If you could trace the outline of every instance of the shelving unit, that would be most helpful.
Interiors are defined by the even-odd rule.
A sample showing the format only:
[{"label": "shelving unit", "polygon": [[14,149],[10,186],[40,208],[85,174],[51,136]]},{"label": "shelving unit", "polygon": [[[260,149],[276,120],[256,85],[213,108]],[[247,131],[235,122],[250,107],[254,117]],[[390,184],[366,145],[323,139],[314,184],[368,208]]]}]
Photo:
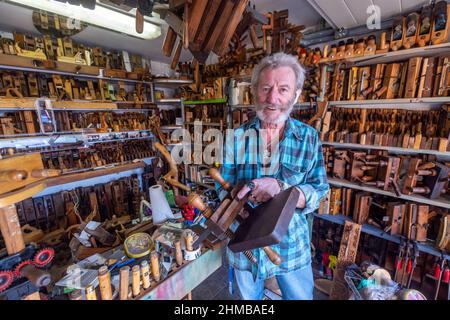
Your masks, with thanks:
[{"label": "shelving unit", "polygon": [[429,98],[422,98],[400,99],[391,99],[369,100],[336,101],[329,101],[329,107],[351,108],[366,109],[401,109],[405,110],[428,111],[440,106],[443,104],[450,102],[450,97],[431,97]]},{"label": "shelving unit", "polygon": [[[350,58],[337,61],[342,61],[351,66],[374,65],[372,64],[387,63],[403,60],[418,56],[428,57],[447,53],[450,49],[450,43],[441,43],[443,44],[433,45],[422,47],[392,51],[385,53],[376,54]],[[328,64],[335,63],[336,61],[321,61],[320,64]]]},{"label": "shelving unit", "polygon": [[322,145],[328,146],[332,146],[339,149],[352,149],[375,150],[385,150],[391,153],[400,154],[426,154],[433,155],[441,157],[446,157],[444,158],[450,157],[450,152],[443,152],[435,150],[421,149],[413,149],[396,147],[382,146],[366,145],[362,144],[342,143],[334,142],[322,141]]},{"label": "shelving unit", "polygon": [[383,195],[397,198],[416,202],[426,204],[443,208],[450,209],[450,199],[442,197],[435,199],[430,199],[423,196],[417,195],[406,195],[402,194],[398,195],[395,193],[390,191],[386,191],[373,187],[363,185],[344,180],[333,178],[328,177],[329,184],[334,186],[350,188],[358,190],[370,192]]},{"label": "shelving unit", "polygon": [[11,148],[15,146],[32,147],[45,146],[49,146],[56,143],[64,144],[82,142],[86,144],[90,144],[103,142],[120,141],[139,138],[142,139],[148,139],[153,138],[153,134],[148,130],[141,130],[137,131],[111,132],[104,133],[96,132],[57,132],[49,134],[23,135],[12,137],[0,137],[0,148]]},{"label": "shelving unit", "polygon": [[79,65],[61,62],[57,62],[58,67],[63,66],[70,69],[76,70],[77,67],[84,68],[89,68],[90,73],[76,72],[71,72],[52,69],[47,69],[43,67],[27,67],[14,65],[18,58],[23,61],[30,60],[29,64],[32,65],[32,60],[40,60],[24,57],[13,56],[5,54],[0,54],[0,70],[7,70],[29,72],[34,72],[39,73],[60,75],[67,76],[71,76],[76,78],[80,78],[96,80],[121,81],[127,83],[134,83],[153,84],[149,81],[137,80],[125,78],[121,78],[109,77],[102,76],[104,70],[98,67],[82,65]]},{"label": "shelving unit", "polygon": [[[361,230],[363,232],[386,240],[392,242],[399,244],[402,237],[397,235],[391,235],[376,227],[368,224],[363,224]],[[442,254],[446,259],[450,259],[450,254],[440,251],[434,247],[432,243],[423,243],[417,242],[418,247],[420,251],[428,253],[438,257],[442,257]],[[344,225],[346,220],[351,221],[351,218],[343,215],[339,215],[319,214],[314,213],[315,217],[337,224]]]}]

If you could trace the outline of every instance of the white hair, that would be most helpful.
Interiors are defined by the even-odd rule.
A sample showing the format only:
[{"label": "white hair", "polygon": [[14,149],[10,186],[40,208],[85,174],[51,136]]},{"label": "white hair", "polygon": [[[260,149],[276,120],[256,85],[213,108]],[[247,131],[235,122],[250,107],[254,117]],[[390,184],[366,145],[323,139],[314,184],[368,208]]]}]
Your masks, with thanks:
[{"label": "white hair", "polygon": [[305,76],[305,69],[301,65],[296,57],[292,55],[280,52],[267,57],[263,58],[254,69],[253,72],[251,81],[253,89],[255,93],[258,86],[259,77],[262,71],[268,68],[272,69],[285,66],[290,67],[293,71],[295,75],[296,79],[296,91],[302,89],[304,84]]}]

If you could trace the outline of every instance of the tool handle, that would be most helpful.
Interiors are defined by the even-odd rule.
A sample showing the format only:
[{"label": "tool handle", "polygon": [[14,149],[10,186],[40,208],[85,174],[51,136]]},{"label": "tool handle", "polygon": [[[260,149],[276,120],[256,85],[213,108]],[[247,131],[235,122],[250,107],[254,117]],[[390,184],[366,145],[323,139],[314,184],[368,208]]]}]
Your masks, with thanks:
[{"label": "tool handle", "polygon": [[128,299],[129,287],[129,276],[130,268],[129,266],[125,266],[120,269],[119,278],[119,288],[120,300],[126,300]]},{"label": "tool handle", "polygon": [[23,170],[3,170],[5,171],[0,171],[0,182],[10,182],[21,181],[26,179],[28,175],[27,171]]},{"label": "tool handle", "polygon": [[271,247],[267,246],[265,247],[263,247],[264,252],[266,253],[270,260],[270,261],[276,265],[279,265],[281,262],[281,258],[278,253],[274,251]]},{"label": "tool handle", "polygon": [[53,169],[33,169],[31,173],[31,176],[34,178],[40,178],[55,177],[61,175],[61,170]]},{"label": "tool handle", "polygon": [[211,177],[213,179],[221,185],[225,190],[230,191],[231,189],[231,185],[227,182],[225,180],[220,173],[216,168],[210,168],[209,170],[209,174]]}]

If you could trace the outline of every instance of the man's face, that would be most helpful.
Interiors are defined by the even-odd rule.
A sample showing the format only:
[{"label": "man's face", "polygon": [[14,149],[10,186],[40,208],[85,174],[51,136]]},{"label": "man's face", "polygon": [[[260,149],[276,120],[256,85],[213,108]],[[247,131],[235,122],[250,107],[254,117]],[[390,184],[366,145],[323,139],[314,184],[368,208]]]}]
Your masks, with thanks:
[{"label": "man's face", "polygon": [[296,79],[294,71],[290,67],[284,66],[274,68],[266,68],[260,73],[258,85],[256,89],[257,93],[257,114],[261,121],[274,124],[283,123],[288,118],[296,99]]}]

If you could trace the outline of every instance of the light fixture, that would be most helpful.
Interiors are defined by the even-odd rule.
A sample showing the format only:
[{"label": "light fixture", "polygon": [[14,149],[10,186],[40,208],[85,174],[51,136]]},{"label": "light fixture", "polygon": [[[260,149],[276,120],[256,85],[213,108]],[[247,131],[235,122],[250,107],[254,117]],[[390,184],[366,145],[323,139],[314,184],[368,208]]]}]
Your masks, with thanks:
[{"label": "light fixture", "polygon": [[[6,0],[9,2],[18,4],[32,8],[46,11],[77,20],[78,20],[103,28],[119,32],[143,39],[155,39],[161,35],[161,27],[147,21],[144,21],[144,28],[143,33],[140,34],[136,32],[135,25],[135,17],[102,6],[97,3],[94,10],[89,9],[79,6],[52,0]],[[154,18],[159,18],[158,14],[154,12],[152,14]]]}]

